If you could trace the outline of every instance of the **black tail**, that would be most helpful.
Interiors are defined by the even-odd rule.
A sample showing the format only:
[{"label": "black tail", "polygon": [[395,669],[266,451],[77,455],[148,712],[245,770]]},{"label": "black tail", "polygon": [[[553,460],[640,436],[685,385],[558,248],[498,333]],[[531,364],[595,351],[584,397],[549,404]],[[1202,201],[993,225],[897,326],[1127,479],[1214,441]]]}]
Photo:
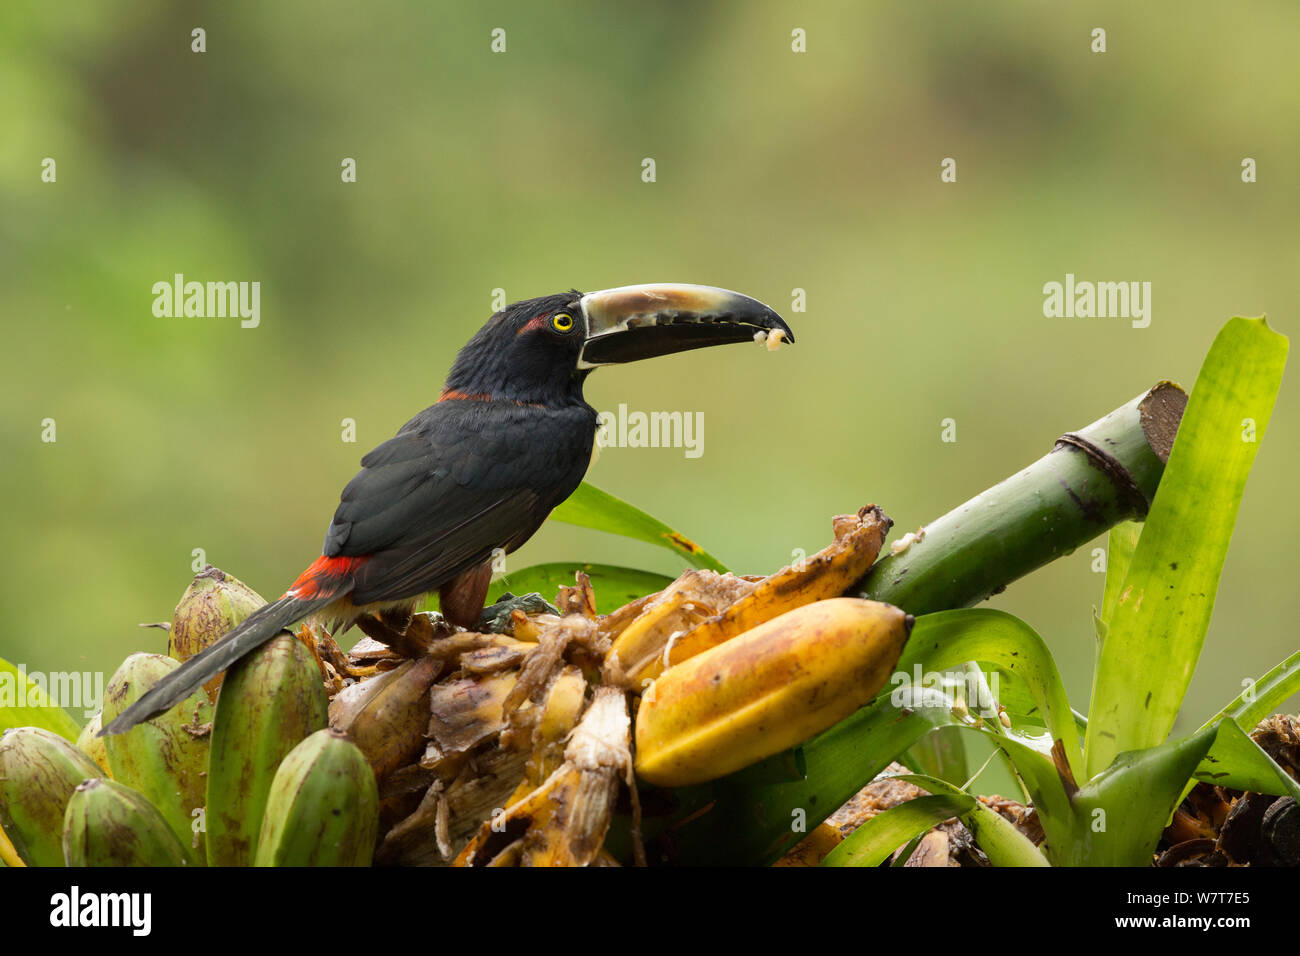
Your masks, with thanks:
[{"label": "black tail", "polygon": [[166,676],[102,730],[99,735],[119,734],[166,711],[189,695],[194,689],[228,668],[276,636],[282,629],[335,600],[338,594],[307,600],[285,597],[260,608],[214,644],[183,663],[180,668]]}]

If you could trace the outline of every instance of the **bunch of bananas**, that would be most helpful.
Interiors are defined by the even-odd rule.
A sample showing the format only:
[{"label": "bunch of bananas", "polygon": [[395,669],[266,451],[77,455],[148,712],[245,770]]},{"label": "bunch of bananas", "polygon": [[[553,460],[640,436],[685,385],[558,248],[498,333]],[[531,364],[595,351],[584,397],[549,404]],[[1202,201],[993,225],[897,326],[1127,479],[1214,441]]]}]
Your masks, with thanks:
[{"label": "bunch of bananas", "polygon": [[[32,727],[8,732],[0,743],[0,826],[28,865],[369,865],[618,865],[605,840],[625,792],[633,813],[633,858],[640,862],[637,779],[662,788],[712,780],[794,746],[854,712],[884,686],[907,640],[912,620],[896,607],[840,596],[875,561],[891,522],[870,506],[833,520],[834,541],[823,551],[765,578],[689,570],[665,589],[601,617],[587,576],[560,590],[555,607],[522,599],[484,619],[479,633],[453,629],[435,614],[416,614],[399,649],[364,638],[347,653],[318,627],[280,636],[179,707],[116,738],[98,739],[99,718],[89,723],[76,747]],[[102,718],[109,721],[156,681],[264,603],[252,590],[212,567],[198,576],[179,604],[169,630],[169,656],[133,654],[111,680]]]},{"label": "bunch of bananas", "polygon": [[103,712],[89,722],[75,745],[36,727],[11,729],[0,738],[0,824],[18,861],[33,866],[366,865],[371,861],[378,822],[378,800],[374,776],[357,746],[327,727],[327,701],[320,665],[306,643],[284,633],[229,671],[223,681],[198,690],[179,706],[121,735],[99,738],[98,731],[181,662],[221,636],[264,602],[253,591],[213,567],[199,574],[178,605],[169,629],[171,657],[143,652],[129,657],[107,683]]},{"label": "bunch of bananas", "polygon": [[[825,550],[766,578],[690,570],[662,591],[600,617],[586,575],[557,596],[557,613],[512,611],[506,620],[507,634],[434,634],[425,653],[443,664],[425,692],[413,687],[386,706],[412,715],[396,736],[407,742],[405,758],[371,763],[379,777],[382,835],[376,862],[411,865],[614,865],[604,843],[625,788],[635,831],[638,808],[637,780],[660,787],[689,786],[719,777],[807,740],[871,700],[888,679],[910,632],[911,618],[892,606],[839,596],[871,566],[891,523],[877,508],[834,519],[835,540]],[[380,646],[362,643],[340,667],[390,656],[394,672],[413,666]],[[342,725],[359,743],[378,716],[349,706],[354,723]],[[632,859],[641,859],[634,835]]]}]

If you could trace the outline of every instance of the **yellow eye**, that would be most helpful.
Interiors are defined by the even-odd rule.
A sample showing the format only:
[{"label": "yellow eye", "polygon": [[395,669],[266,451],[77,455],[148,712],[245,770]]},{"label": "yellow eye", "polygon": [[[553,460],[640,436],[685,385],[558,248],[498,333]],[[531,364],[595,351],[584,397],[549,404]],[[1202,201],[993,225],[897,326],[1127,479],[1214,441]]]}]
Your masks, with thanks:
[{"label": "yellow eye", "polygon": [[574,321],[571,315],[564,313],[559,313],[552,317],[552,325],[557,331],[564,332],[570,331],[574,326]]}]

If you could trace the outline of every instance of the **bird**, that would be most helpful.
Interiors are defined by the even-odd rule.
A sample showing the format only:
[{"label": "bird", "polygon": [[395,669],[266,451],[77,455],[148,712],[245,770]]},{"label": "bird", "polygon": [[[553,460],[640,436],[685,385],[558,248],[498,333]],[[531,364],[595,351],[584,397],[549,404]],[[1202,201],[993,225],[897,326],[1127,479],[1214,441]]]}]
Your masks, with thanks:
[{"label": "bird", "polygon": [[368,635],[401,634],[428,593],[439,593],[441,614],[451,624],[473,630],[486,600],[494,554],[513,552],[534,534],[552,511],[578,488],[592,460],[599,417],[582,392],[592,370],[711,346],[749,341],[794,342],[793,331],[773,309],[750,297],[718,287],[678,283],[653,283],[582,293],[575,290],[516,302],[498,310],[458,352],[437,400],[361,459],[361,469],[343,489],[319,555],[277,600],[261,607],[217,641],[166,676],[102,730],[101,735],[119,734],[170,709],[208,680],[237,663],[291,625],[308,618],[332,630],[357,623]]}]

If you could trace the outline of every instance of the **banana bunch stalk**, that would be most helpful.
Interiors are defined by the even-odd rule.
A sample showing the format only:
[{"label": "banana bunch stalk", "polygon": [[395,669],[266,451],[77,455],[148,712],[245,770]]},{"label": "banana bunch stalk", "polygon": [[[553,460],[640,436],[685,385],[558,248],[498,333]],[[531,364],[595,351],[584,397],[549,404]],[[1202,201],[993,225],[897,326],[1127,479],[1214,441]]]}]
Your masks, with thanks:
[{"label": "banana bunch stalk", "polygon": [[445,865],[453,860],[485,821],[536,788],[564,759],[564,740],[586,710],[588,682],[579,661],[594,675],[609,643],[598,632],[589,582],[563,590],[559,604],[567,613],[526,615],[516,609],[509,623],[516,636],[462,632],[432,641],[427,653],[446,662],[444,674],[424,695],[426,745],[416,761],[380,778],[382,840],[375,861],[382,864]]}]

